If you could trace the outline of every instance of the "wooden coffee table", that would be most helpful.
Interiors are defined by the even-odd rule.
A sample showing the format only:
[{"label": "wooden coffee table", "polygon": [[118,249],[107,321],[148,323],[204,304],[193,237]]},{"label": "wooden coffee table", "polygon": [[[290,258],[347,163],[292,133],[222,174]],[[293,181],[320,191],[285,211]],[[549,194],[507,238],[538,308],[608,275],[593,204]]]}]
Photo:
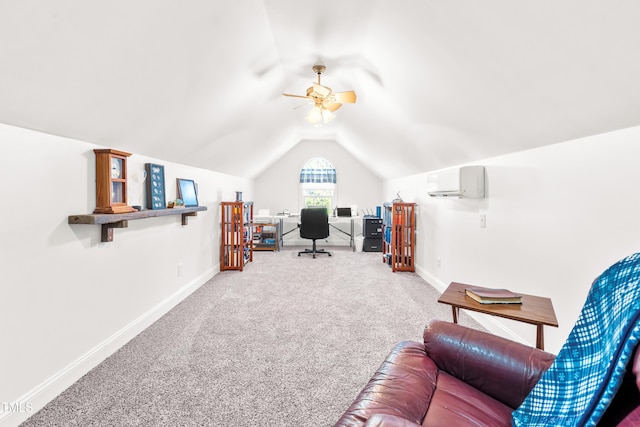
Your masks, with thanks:
[{"label": "wooden coffee table", "polygon": [[551,300],[548,298],[522,294],[522,304],[480,304],[465,294],[465,289],[470,288],[482,288],[478,286],[452,282],[437,301],[440,303],[452,305],[453,322],[457,324],[458,318],[459,310],[464,309],[478,312],[536,325],[537,327],[536,347],[544,350],[544,338],[543,325],[558,327],[558,324]]}]

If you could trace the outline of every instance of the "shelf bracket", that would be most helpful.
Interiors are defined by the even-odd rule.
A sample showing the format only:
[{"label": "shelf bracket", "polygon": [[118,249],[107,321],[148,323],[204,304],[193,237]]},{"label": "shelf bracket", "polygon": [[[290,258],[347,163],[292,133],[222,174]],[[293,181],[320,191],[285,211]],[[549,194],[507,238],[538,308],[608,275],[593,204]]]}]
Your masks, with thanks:
[{"label": "shelf bracket", "polygon": [[190,212],[186,213],[182,213],[182,224],[183,226],[187,226],[188,224],[188,217],[191,216],[197,216],[197,212]]},{"label": "shelf bracket", "polygon": [[115,222],[103,224],[101,226],[101,242],[113,242],[113,228],[128,228],[128,222],[129,221],[125,220]]}]

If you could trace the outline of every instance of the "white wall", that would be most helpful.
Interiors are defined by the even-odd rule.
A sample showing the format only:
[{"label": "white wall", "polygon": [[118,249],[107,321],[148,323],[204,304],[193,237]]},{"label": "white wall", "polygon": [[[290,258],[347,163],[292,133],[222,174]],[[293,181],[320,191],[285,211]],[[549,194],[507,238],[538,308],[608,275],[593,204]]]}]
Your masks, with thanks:
[{"label": "white wall", "polygon": [[[427,173],[391,180],[385,183],[385,195],[390,201],[401,188],[404,200],[418,202],[416,264],[421,275],[441,291],[452,281],[491,287],[504,287],[517,291],[552,298],[560,328],[545,327],[546,350],[557,353],[574,324],[593,280],[612,263],[640,250],[640,193],[638,189],[640,184],[640,126],[476,162],[486,166],[488,197],[482,200],[462,199],[434,199],[427,196],[425,188]],[[493,332],[526,342],[535,345],[535,327],[478,314],[478,318]],[[480,228],[480,214],[486,214],[486,228]]]},{"label": "white wall", "polygon": [[[140,176],[145,161],[164,164],[169,198],[175,197],[175,177],[194,178],[199,185],[200,204],[209,207],[183,227],[178,216],[130,221],[128,229],[116,229],[113,243],[100,243],[100,226],[68,225],[68,215],[91,212],[95,205],[93,144],[0,125],[0,169],[4,177],[0,259],[0,322],[3,326],[1,359],[0,402],[28,404],[33,413],[217,272],[219,259],[219,201],[235,199],[235,191],[244,191],[244,200],[254,200],[257,208],[296,210],[298,199],[298,173],[305,161],[314,156],[324,156],[338,168],[339,204],[372,208],[401,194],[405,200],[418,202],[416,263],[420,274],[441,290],[453,280],[547,296],[553,300],[560,328],[545,327],[547,350],[557,352],[575,321],[592,280],[610,264],[640,248],[640,199],[638,195],[640,146],[640,126],[477,162],[487,167],[488,197],[482,200],[436,200],[425,195],[426,173],[383,182],[336,142],[306,141],[299,143],[273,167],[255,179],[254,189],[248,180],[134,154],[129,160],[130,204],[142,200]],[[482,316],[481,320],[494,332],[534,344],[534,327]],[[31,413],[0,413],[0,425],[15,425]],[[479,214],[486,214],[487,228],[480,228]],[[182,276],[177,276],[177,263],[183,263]]]},{"label": "white wall", "polygon": [[[145,162],[164,164],[168,200],[176,198],[175,181],[177,177],[194,179],[198,183],[200,204],[209,209],[189,219],[189,226],[182,226],[180,215],[129,221],[128,229],[116,229],[113,243],[100,243],[100,225],[68,225],[68,215],[91,213],[95,207],[95,145],[0,124],[0,169],[3,177],[0,265],[0,323],[3,329],[0,356],[0,402],[14,405],[20,403],[23,412],[7,411],[0,415],[0,425],[14,425],[33,413],[214,275],[219,269],[219,201],[234,200],[236,189],[252,197],[251,181],[134,154],[129,158],[130,204],[138,204],[143,198],[141,177]],[[182,263],[182,275],[178,275],[178,263]]]},{"label": "white wall", "polygon": [[[255,178],[255,209],[269,209],[272,214],[288,209],[291,212],[299,212],[300,203],[299,175],[301,169],[308,160],[314,157],[323,157],[330,161],[336,169],[337,175],[338,197],[337,203],[341,206],[357,205],[358,210],[370,209],[375,213],[375,206],[382,205],[382,180],[357,159],[344,149],[337,141],[307,141],[300,142],[271,167]],[[333,232],[329,239],[329,244],[348,244],[348,237],[338,232]],[[310,242],[298,239],[299,234],[294,232],[285,237],[285,244],[307,244]],[[361,234],[361,222],[356,221],[356,234]],[[284,226],[287,231],[296,224]]]}]

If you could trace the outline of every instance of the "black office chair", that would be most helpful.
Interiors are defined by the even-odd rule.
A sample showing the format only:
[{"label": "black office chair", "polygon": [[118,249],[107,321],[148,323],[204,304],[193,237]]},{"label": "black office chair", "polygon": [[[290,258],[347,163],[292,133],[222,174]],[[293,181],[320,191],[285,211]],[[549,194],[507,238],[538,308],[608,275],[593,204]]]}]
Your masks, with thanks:
[{"label": "black office chair", "polygon": [[306,249],[298,253],[298,257],[302,254],[313,254],[313,258],[316,258],[316,254],[326,254],[331,256],[331,253],[322,249],[316,249],[316,239],[326,239],[329,235],[329,229],[328,214],[326,208],[306,208],[301,210],[301,223],[299,224],[300,232],[300,237],[313,240],[312,249]]}]

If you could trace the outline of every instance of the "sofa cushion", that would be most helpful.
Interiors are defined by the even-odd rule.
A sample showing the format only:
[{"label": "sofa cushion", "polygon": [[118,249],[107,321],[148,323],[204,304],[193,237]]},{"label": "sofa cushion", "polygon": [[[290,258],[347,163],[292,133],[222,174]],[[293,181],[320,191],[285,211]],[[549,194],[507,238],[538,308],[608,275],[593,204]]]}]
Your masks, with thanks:
[{"label": "sofa cushion", "polygon": [[512,408],[452,376],[441,370],[438,375],[436,389],[431,400],[431,403],[422,424],[429,427],[476,426],[507,427],[511,426],[511,418]]},{"label": "sofa cushion", "polygon": [[555,356],[544,351],[480,331],[469,329],[457,324],[434,320],[426,326],[424,333],[424,341],[426,353],[441,369],[507,405],[516,409],[522,402],[548,367],[552,364]]}]

